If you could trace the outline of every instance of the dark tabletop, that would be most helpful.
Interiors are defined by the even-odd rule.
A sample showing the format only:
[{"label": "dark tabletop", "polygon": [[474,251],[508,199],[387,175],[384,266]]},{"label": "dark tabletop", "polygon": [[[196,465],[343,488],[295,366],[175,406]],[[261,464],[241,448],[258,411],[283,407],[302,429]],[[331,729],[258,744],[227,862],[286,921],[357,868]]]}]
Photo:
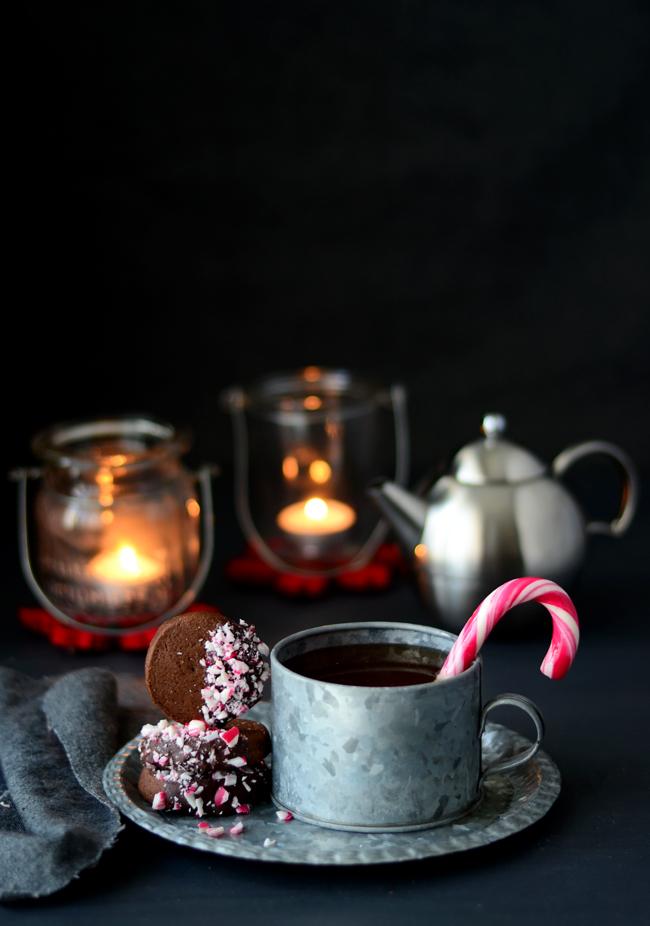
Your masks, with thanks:
[{"label": "dark tabletop", "polygon": [[[597,538],[591,543],[588,565],[575,595],[584,630],[576,665],[562,682],[551,682],[537,671],[551,632],[546,615],[539,609],[539,633],[526,639],[493,639],[485,647],[485,697],[507,690],[523,692],[539,703],[548,725],[545,746],[564,776],[561,795],[547,816],[527,830],[497,844],[448,857],[365,869],[300,867],[231,860],[175,846],[127,822],[114,848],[105,854],[98,865],[53,898],[4,907],[2,915],[22,921],[118,923],[215,921],[220,923],[259,922],[270,924],[465,922],[478,915],[483,923],[637,923],[643,920],[649,897],[647,876],[650,842],[648,737],[650,706],[647,660],[650,649],[650,626],[647,596],[647,517],[640,517],[626,538],[617,543]],[[255,622],[262,636],[270,642],[306,626],[361,619],[431,622],[407,579],[384,594],[360,595],[334,594],[317,601],[293,602],[268,593],[233,588],[222,577],[226,552],[237,548],[234,529],[223,524],[218,556],[204,598],[219,604],[225,612]],[[5,613],[7,640],[2,662],[35,674],[61,672],[92,663],[137,675],[142,672],[143,655],[120,653],[74,655],[61,651],[19,626],[13,613]],[[505,712],[493,718],[526,731],[524,720]],[[10,587],[16,602],[27,598],[17,573]]]}]

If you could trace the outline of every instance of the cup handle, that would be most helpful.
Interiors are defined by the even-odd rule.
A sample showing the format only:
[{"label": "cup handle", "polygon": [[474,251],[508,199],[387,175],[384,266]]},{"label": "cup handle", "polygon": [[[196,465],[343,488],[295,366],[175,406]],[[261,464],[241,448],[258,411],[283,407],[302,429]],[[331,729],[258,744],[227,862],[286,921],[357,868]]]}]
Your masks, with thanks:
[{"label": "cup handle", "polygon": [[497,761],[486,767],[482,765],[481,784],[487,775],[501,772],[515,768],[524,764],[531,760],[537,753],[544,737],[545,727],[543,718],[539,710],[532,701],[521,695],[510,693],[504,693],[490,700],[484,707],[482,712],[479,736],[483,734],[489,712],[497,707],[506,706],[516,707],[520,709],[530,717],[534,724],[536,732],[536,739],[529,747],[513,756]]}]

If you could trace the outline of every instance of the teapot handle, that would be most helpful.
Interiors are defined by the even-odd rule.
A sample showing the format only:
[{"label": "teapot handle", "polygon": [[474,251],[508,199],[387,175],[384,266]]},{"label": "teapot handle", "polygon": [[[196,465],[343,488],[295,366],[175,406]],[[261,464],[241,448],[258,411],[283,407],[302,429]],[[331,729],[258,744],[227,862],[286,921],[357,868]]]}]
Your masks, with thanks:
[{"label": "teapot handle", "polygon": [[587,523],[586,527],[587,533],[620,536],[629,528],[636,510],[639,491],[639,479],[635,465],[627,454],[614,444],[605,441],[593,440],[570,447],[561,452],[552,463],[552,469],[555,476],[560,477],[575,463],[584,457],[594,454],[609,456],[615,461],[621,472],[623,479],[619,513],[611,522],[593,521]]}]

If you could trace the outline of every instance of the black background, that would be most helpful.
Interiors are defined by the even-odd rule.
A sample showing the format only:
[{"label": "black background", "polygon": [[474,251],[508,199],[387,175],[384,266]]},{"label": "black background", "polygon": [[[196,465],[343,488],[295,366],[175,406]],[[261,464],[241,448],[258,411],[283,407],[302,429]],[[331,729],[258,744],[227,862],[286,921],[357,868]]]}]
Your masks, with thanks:
[{"label": "black background", "polygon": [[[548,459],[568,443],[600,436],[624,445],[645,473],[650,466],[648,431],[648,312],[650,292],[650,8],[643,2],[397,2],[389,3],[31,3],[20,8],[7,35],[12,69],[9,98],[10,254],[5,329],[6,466],[27,461],[33,431],[54,421],[114,411],[145,410],[194,428],[196,457],[225,464],[216,499],[222,530],[207,597],[255,620],[270,641],[307,623],[359,618],[429,620],[409,584],[374,600],[340,597],[304,606],[232,591],[222,580],[221,565],[241,544],[230,512],[231,429],[217,405],[221,388],[274,370],[314,363],[350,367],[410,387],[415,478],[477,434],[482,413],[495,408],[509,416],[511,436]],[[382,922],[459,921],[481,914],[487,922],[634,922],[648,893],[641,872],[647,853],[647,768],[643,738],[647,725],[647,502],[621,545],[596,541],[578,603],[589,624],[581,659],[561,691],[535,673],[543,645],[492,644],[490,687],[523,691],[540,700],[549,721],[548,747],[566,775],[562,801],[544,823],[498,848],[451,861],[372,873],[300,874],[220,862],[165,845],[130,826],[98,868],[33,915],[123,917],[205,915],[216,889],[231,920],[243,908],[230,888],[247,898],[254,916],[276,922]],[[16,564],[12,510],[4,521],[8,662],[36,673],[97,661],[139,673],[141,657],[67,657],[18,628],[10,611],[27,598]],[[606,515],[616,504],[609,471],[592,471],[596,488],[588,502]]]},{"label": "black background", "polygon": [[11,135],[18,203],[11,228],[16,286],[9,305],[12,341],[28,374],[29,397],[14,398],[13,454],[23,457],[33,429],[50,421],[106,411],[143,409],[194,427],[201,455],[228,461],[230,431],[216,404],[221,387],[271,371],[313,363],[346,366],[410,386],[416,465],[427,466],[476,434],[483,411],[497,407],[510,417],[512,435],[548,457],[570,442],[598,435],[621,443],[641,462],[648,462],[647,389],[650,217],[650,11],[645,3],[600,0],[596,3],[464,2],[301,3],[25,4],[16,31],[16,129]]}]

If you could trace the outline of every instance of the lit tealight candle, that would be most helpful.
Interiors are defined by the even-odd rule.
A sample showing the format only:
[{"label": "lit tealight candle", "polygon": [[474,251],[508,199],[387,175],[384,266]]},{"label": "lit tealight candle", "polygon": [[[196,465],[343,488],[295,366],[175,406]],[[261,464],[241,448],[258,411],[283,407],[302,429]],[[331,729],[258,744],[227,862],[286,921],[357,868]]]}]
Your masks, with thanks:
[{"label": "lit tealight candle", "polygon": [[88,572],[94,578],[102,582],[129,585],[151,582],[161,577],[164,571],[162,564],[150,557],[138,552],[132,544],[122,543],[115,549],[101,553],[94,557],[88,565]]},{"label": "lit tealight candle", "polygon": [[277,516],[278,526],[287,533],[308,536],[322,536],[342,532],[351,527],[356,522],[356,514],[353,508],[345,503],[337,500],[331,499],[326,500],[319,497],[311,497],[305,501],[294,503],[282,509]]}]

